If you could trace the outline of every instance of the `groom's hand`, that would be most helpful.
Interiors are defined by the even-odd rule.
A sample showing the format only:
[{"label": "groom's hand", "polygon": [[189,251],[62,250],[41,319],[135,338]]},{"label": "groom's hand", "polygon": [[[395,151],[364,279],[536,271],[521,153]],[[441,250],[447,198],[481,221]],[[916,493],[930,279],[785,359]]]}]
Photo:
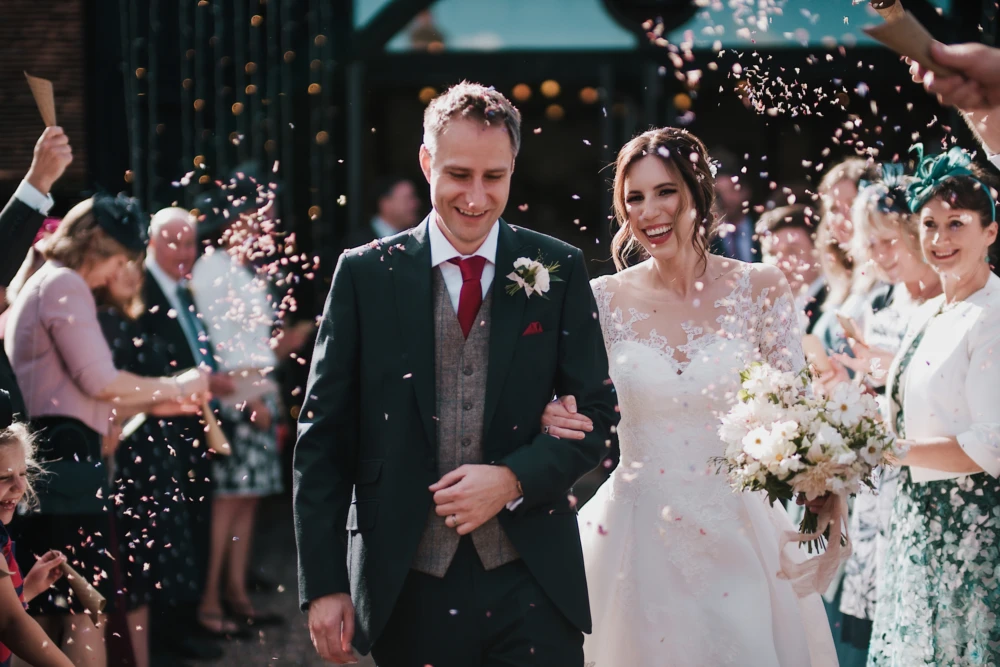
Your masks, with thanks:
[{"label": "groom's hand", "polygon": [[517,478],[511,470],[505,466],[485,465],[463,465],[447,474],[429,488],[433,495],[437,514],[446,518],[446,526],[457,530],[459,535],[469,534],[495,516],[510,502],[520,497]]},{"label": "groom's hand", "polygon": [[313,600],[309,606],[308,623],[311,640],[319,655],[324,661],[340,664],[354,664],[358,662],[354,654],[351,644],[353,638],[355,611],[349,594],[339,593],[325,596]]}]

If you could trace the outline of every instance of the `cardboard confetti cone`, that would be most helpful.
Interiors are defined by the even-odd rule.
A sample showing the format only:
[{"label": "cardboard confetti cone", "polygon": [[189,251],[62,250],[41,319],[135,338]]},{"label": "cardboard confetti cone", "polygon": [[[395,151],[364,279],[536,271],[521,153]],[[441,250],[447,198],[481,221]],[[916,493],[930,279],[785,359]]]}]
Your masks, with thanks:
[{"label": "cardboard confetti cone", "polygon": [[25,72],[24,73],[46,127],[51,127],[56,125],[56,117],[53,87],[51,81],[41,78],[32,76]]},{"label": "cardboard confetti cone", "polygon": [[880,25],[864,29],[865,33],[899,54],[917,62],[927,70],[931,71],[940,76],[951,76],[958,73],[935,62],[930,56],[930,46],[934,39],[909,11],[904,11],[895,18]]},{"label": "cardboard confetti cone", "polygon": [[231,455],[232,451],[231,447],[215,416],[207,402],[203,402],[202,407],[203,416],[206,426],[206,438],[207,446],[216,453],[220,455],[227,456]]},{"label": "cardboard confetti cone", "polygon": [[885,21],[892,21],[902,16],[905,12],[901,3],[897,0],[871,0],[870,5]]},{"label": "cardboard confetti cone", "polygon": [[106,607],[107,601],[94,587],[67,562],[61,564],[61,568],[67,577],[67,580],[74,593],[86,610],[93,615],[97,615],[102,613]]}]

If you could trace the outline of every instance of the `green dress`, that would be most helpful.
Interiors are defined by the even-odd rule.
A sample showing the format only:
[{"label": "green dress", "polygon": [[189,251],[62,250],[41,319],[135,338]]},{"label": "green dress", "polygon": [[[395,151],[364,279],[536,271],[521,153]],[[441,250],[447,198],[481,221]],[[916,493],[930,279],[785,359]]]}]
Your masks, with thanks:
[{"label": "green dress", "polygon": [[[893,510],[892,528],[879,590],[868,662],[869,667],[910,667],[922,665],[1000,666],[1000,520],[1000,481],[984,473],[943,480],[916,483],[911,480],[909,468],[903,467]],[[898,407],[896,426],[899,437],[905,437],[901,395],[902,377],[922,338],[922,333],[916,337],[899,364],[891,397]]]}]

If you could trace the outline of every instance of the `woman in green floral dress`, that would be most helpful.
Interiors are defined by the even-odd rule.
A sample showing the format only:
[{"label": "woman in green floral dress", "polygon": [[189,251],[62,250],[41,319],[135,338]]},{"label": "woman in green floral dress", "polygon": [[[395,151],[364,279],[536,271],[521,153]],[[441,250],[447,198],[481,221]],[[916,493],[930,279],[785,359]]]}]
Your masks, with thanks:
[{"label": "woman in green floral dress", "polygon": [[908,190],[912,210],[919,215],[922,253],[941,278],[944,294],[927,302],[914,316],[890,373],[891,412],[904,452],[885,565],[880,579],[868,666],[910,667],[917,665],[1000,665],[1000,446],[1000,279],[992,274],[986,256],[997,235],[995,204],[985,177],[959,148],[921,161],[917,181]]}]

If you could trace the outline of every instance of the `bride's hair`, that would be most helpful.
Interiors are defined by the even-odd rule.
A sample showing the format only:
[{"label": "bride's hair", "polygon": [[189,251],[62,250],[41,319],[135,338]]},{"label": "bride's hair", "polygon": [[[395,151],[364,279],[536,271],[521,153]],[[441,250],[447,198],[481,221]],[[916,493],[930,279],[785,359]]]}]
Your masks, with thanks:
[{"label": "bride's hair", "polygon": [[715,207],[716,201],[714,169],[705,146],[701,140],[687,130],[670,127],[664,127],[647,131],[631,140],[620,150],[616,160],[613,187],[613,197],[615,216],[618,227],[612,241],[612,254],[617,270],[623,270],[632,256],[642,252],[642,247],[629,228],[625,197],[625,179],[628,171],[634,163],[649,155],[656,155],[671,169],[676,170],[687,187],[688,195],[685,199],[685,209],[693,207],[698,226],[692,238],[692,242],[701,259],[703,267],[707,262],[709,244],[716,232],[718,224]]}]

